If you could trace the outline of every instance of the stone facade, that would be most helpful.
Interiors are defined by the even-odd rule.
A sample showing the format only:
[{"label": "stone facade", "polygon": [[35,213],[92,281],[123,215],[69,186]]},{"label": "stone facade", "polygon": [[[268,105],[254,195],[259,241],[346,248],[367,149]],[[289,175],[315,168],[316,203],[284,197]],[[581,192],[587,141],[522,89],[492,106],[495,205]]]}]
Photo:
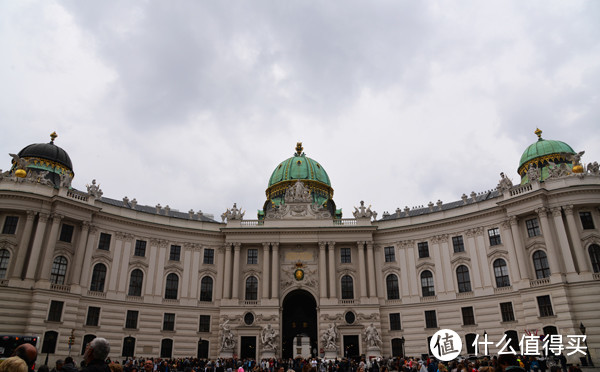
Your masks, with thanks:
[{"label": "stone facade", "polygon": [[[237,206],[223,214],[223,224],[193,213],[177,215],[158,205],[153,213],[132,203],[104,198],[98,188],[87,193],[37,182],[22,182],[7,176],[0,181],[0,222],[4,228],[0,237],[0,328],[3,334],[40,335],[40,349],[54,331],[59,338],[50,360],[68,355],[67,340],[73,330],[75,338],[72,355],[78,356],[92,335],[108,338],[112,346],[111,359],[119,359],[124,355],[147,356],[276,356],[295,353],[293,344],[285,344],[302,332],[310,337],[316,355],[341,356],[351,354],[419,356],[428,352],[427,339],[441,328],[453,329],[466,341],[485,332],[497,343],[507,331],[514,331],[519,338],[527,332],[552,333],[566,335],[580,335],[580,323],[586,326],[591,356],[600,365],[600,315],[596,302],[600,295],[600,263],[594,260],[594,247],[600,244],[600,176],[592,173],[549,179],[462,198],[460,202],[432,205],[418,210],[404,209],[375,221],[376,214],[361,205],[350,219],[335,219],[302,196],[302,185],[296,186],[297,197],[263,220],[245,220]],[[295,322],[291,305],[297,296],[315,312],[314,322]]]}]

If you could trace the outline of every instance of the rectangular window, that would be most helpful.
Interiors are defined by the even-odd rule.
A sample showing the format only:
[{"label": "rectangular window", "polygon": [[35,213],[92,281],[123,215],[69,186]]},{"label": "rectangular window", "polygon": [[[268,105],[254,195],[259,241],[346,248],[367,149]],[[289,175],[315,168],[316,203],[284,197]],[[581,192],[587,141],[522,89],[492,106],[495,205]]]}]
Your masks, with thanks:
[{"label": "rectangular window", "polygon": [[401,324],[400,313],[391,313],[390,315],[389,313],[390,323],[390,330],[401,330]]},{"label": "rectangular window", "polygon": [[499,228],[493,228],[488,230],[488,234],[489,238],[490,246],[500,245],[501,244],[501,240],[500,235]]},{"label": "rectangular window", "polygon": [[503,323],[504,322],[510,322],[515,320],[514,314],[513,307],[511,302],[507,302],[505,303],[500,303],[501,314]]},{"label": "rectangular window", "polygon": [[205,248],[204,250],[204,254],[203,263],[206,264],[214,264],[214,249]]},{"label": "rectangular window", "polygon": [[429,257],[428,242],[421,242],[419,243],[418,244],[418,250],[419,258],[424,258]]},{"label": "rectangular window", "polygon": [[527,232],[529,237],[533,237],[541,235],[538,220],[534,218],[535,219],[526,220],[526,224]]},{"label": "rectangular window", "polygon": [[136,242],[134,250],[134,256],[143,257],[145,257],[146,250],[146,246],[147,242],[142,240],[136,240]]},{"label": "rectangular window", "polygon": [[60,241],[70,243],[72,240],[72,238],[74,230],[74,225],[64,224],[63,223],[59,239]]},{"label": "rectangular window", "polygon": [[425,311],[425,314],[426,328],[435,328],[439,327],[437,325],[436,311],[434,310],[427,310],[429,311]]},{"label": "rectangular window", "polygon": [[127,310],[125,328],[130,329],[137,329],[139,311],[133,310]]},{"label": "rectangular window", "polygon": [[384,250],[385,258],[385,262],[395,262],[395,250],[393,246],[389,246],[391,247],[385,247]]},{"label": "rectangular window", "polygon": [[170,253],[169,260],[172,261],[180,261],[181,251],[181,246],[177,245],[171,245],[170,249]]},{"label": "rectangular window", "polygon": [[60,301],[51,301],[48,316],[48,321],[59,322],[61,321],[64,302]]},{"label": "rectangular window", "polygon": [[19,218],[16,216],[7,216],[4,223],[3,227],[2,234],[10,234],[12,235],[16,233],[17,226]]},{"label": "rectangular window", "polygon": [[258,250],[256,249],[248,249],[247,263],[250,264],[258,264]]},{"label": "rectangular window", "polygon": [[540,315],[540,317],[545,317],[552,316],[554,315],[550,298],[549,294],[544,296],[538,296],[537,299]]},{"label": "rectangular window", "polygon": [[166,331],[174,331],[175,325],[175,314],[173,313],[166,313],[164,314],[163,325],[163,330]]},{"label": "rectangular window", "polygon": [[580,217],[583,229],[593,229],[595,228],[591,212],[579,212]]},{"label": "rectangular window", "polygon": [[459,236],[452,237],[453,248],[455,253],[462,252],[464,252],[465,251],[463,238],[462,236],[463,235]]},{"label": "rectangular window", "polygon": [[89,306],[88,311],[86,319],[86,326],[98,326],[99,323],[100,309],[101,308],[97,307]]},{"label": "rectangular window", "polygon": [[342,248],[340,249],[341,259],[341,263],[351,263],[351,249],[349,248]]},{"label": "rectangular window", "polygon": [[210,332],[210,316],[208,315],[200,315],[199,326],[199,332]]},{"label": "rectangular window", "polygon": [[101,233],[100,236],[99,240],[98,249],[107,251],[110,249],[111,235],[106,233]]},{"label": "rectangular window", "polygon": [[462,307],[461,310],[462,313],[463,325],[474,325],[475,323],[473,307]]}]

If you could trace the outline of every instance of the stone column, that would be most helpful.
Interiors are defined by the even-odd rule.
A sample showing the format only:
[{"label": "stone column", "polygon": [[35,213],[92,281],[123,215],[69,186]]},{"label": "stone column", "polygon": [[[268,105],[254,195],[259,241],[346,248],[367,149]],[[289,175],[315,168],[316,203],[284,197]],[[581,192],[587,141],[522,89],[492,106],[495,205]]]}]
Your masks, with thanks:
[{"label": "stone column", "polygon": [[52,217],[52,224],[48,241],[46,248],[44,251],[42,260],[41,261],[42,269],[40,279],[45,280],[50,280],[51,273],[51,269],[53,265],[53,260],[54,252],[58,235],[58,231],[63,217],[62,215],[54,214]]},{"label": "stone column", "polygon": [[[432,243],[432,247],[433,259],[435,266],[435,276],[436,286],[435,284],[436,293],[445,293],[446,291],[445,280],[442,259],[440,249],[440,242],[441,242],[448,237],[443,235],[438,235],[431,239]],[[453,280],[447,284],[450,286],[453,284]]]},{"label": "stone column", "polygon": [[147,256],[149,259],[147,280],[145,288],[146,288],[146,295],[154,295],[154,289],[158,280],[162,282],[162,278],[158,278],[155,274],[156,270],[158,254],[158,240],[154,238],[151,239],[149,239],[149,248],[147,253],[146,251]]},{"label": "stone column", "polygon": [[501,236],[503,240],[504,244],[508,249],[508,254],[509,260],[511,264],[508,265],[510,269],[513,282],[517,282],[521,280],[520,270],[519,267],[525,263],[519,261],[517,258],[513,242],[514,240],[512,235],[512,231],[510,225],[510,220],[505,220],[501,225]]},{"label": "stone column", "polygon": [[[402,242],[396,242],[395,245],[397,248],[394,249],[398,252],[398,265],[401,269],[400,270],[401,281],[400,285],[401,291],[401,298],[405,298],[410,296],[409,283],[414,282],[417,280],[413,277],[409,278],[409,263],[405,248],[403,246]],[[383,283],[378,283],[379,287],[383,289]]]},{"label": "stone column", "polygon": [[272,252],[272,265],[271,269],[273,274],[271,292],[271,298],[275,299],[279,299],[279,272],[280,268],[279,261],[279,255],[278,250],[279,246],[279,242],[271,242]]},{"label": "stone column", "polygon": [[562,218],[561,207],[556,208],[552,208],[552,213],[555,227],[558,238],[561,255],[562,256],[565,267],[567,273],[574,273],[576,272],[572,254],[570,248],[564,224]]},{"label": "stone column", "polygon": [[[119,269],[119,273],[118,286],[117,290],[122,293],[126,293],[127,295],[129,280],[128,276],[129,272],[129,261],[132,254],[131,251],[133,239],[133,235],[128,233],[123,235],[124,241],[124,245],[120,268]],[[147,283],[148,278],[145,278]]]},{"label": "stone column", "polygon": [[590,268],[587,257],[586,258],[586,253],[581,243],[581,239],[577,227],[573,212],[573,205],[569,205],[563,207],[567,221],[568,228],[576,258],[578,267],[580,272],[589,272]]},{"label": "stone column", "polygon": [[384,297],[385,291],[383,285],[383,277],[382,270],[384,258],[383,246],[379,245],[376,245],[373,250],[375,263],[373,269],[375,276],[375,282],[376,286],[375,295],[378,299],[379,296]]},{"label": "stone column", "polygon": [[39,213],[38,223],[34,237],[31,253],[27,267],[25,275],[25,279],[35,279],[36,272],[37,266],[41,252],[42,245],[46,229],[48,219],[50,215],[43,213]]},{"label": "stone column", "polygon": [[225,259],[224,278],[223,287],[224,285],[223,298],[226,299],[231,299],[231,282],[232,272],[230,271],[232,267],[231,247],[231,243],[225,243]]},{"label": "stone column", "polygon": [[33,223],[37,212],[32,211],[28,209],[25,226],[18,246],[18,250],[16,254],[16,258],[11,266],[13,267],[11,277],[23,279],[25,274],[24,269],[25,261],[32,233]]},{"label": "stone column", "polygon": [[328,272],[329,294],[329,298],[332,299],[337,298],[336,287],[335,263],[335,242],[328,242],[328,262],[329,268]]},{"label": "stone column", "polygon": [[117,288],[117,280],[118,278],[121,259],[123,246],[123,241],[125,237],[125,233],[120,232],[115,233],[116,239],[113,255],[113,260],[108,271],[108,277],[106,281],[108,283],[107,287],[109,292],[114,292]]},{"label": "stone column", "polygon": [[490,267],[487,260],[486,247],[484,239],[484,228],[475,228],[475,235],[476,249],[479,259],[479,264],[484,287],[492,287],[492,273]]},{"label": "stone column", "polygon": [[484,286],[481,273],[482,268],[480,268],[478,262],[479,262],[478,257],[476,250],[476,246],[475,239],[476,233],[475,229],[470,229],[465,232],[467,238],[465,242],[466,246],[466,250],[473,264],[473,288],[483,288]]},{"label": "stone column", "polygon": [[546,208],[538,208],[537,211],[539,217],[543,235],[544,239],[547,249],[548,253],[547,255],[551,271],[551,275],[561,275],[560,265],[558,259],[558,253],[555,246],[554,241],[552,237],[550,225],[548,221]]},{"label": "stone column", "polygon": [[519,229],[518,220],[516,216],[511,216],[509,219],[513,242],[517,258],[517,262],[521,278],[528,280],[531,278],[530,270],[530,266],[526,257],[521,234]]},{"label": "stone column", "polygon": [[452,287],[454,286],[450,283],[454,283],[453,278],[454,273],[452,268],[449,243],[450,237],[446,234],[440,236],[440,241],[439,239],[441,255],[442,268],[444,275],[445,281],[447,287]]},{"label": "stone column", "polygon": [[239,292],[240,264],[241,256],[240,258],[241,250],[241,243],[237,242],[238,243],[234,243],[233,269],[232,299],[239,299]]},{"label": "stone column", "polygon": [[[158,259],[156,263],[155,291],[154,293],[155,295],[163,297],[166,282],[165,279],[164,270],[167,258],[167,251],[168,243],[166,240],[158,239],[157,244],[158,242]],[[178,297],[180,297],[180,294],[178,290]],[[181,283],[181,277],[179,281]]]},{"label": "stone column", "polygon": [[90,223],[86,221],[83,221],[81,227],[81,233],[77,244],[75,247],[75,252],[74,257],[69,270],[71,274],[69,281],[70,284],[80,284],[81,275],[88,237],[89,233]]},{"label": "stone column", "polygon": [[415,241],[411,240],[401,242],[407,258],[407,263],[409,274],[410,292],[411,296],[419,296],[419,289],[420,278],[418,278],[416,270],[416,256]]},{"label": "stone column", "polygon": [[81,280],[75,281],[77,278],[76,276],[73,280],[73,284],[80,284],[84,288],[89,288],[89,277],[91,269],[91,265],[92,255],[94,248],[95,239],[98,229],[94,225],[90,224],[89,227],[89,234],[86,247],[85,245],[84,253],[83,262],[80,274],[81,276]]},{"label": "stone column", "polygon": [[326,270],[326,242],[319,242],[319,268],[318,266],[319,272],[319,282],[320,298],[327,298]]},{"label": "stone column", "polygon": [[362,241],[357,242],[357,247],[359,263],[359,270],[360,292],[360,298],[367,298],[367,285],[366,270],[364,254],[364,246],[366,242]]},{"label": "stone column", "polygon": [[[225,245],[217,248],[215,250],[217,254],[215,258],[214,264],[217,269],[217,277],[216,284],[217,282],[216,289],[215,300],[219,300],[224,298],[223,292],[224,286],[224,282],[226,275],[225,274],[226,270],[224,265]],[[208,249],[205,246],[204,249]]]},{"label": "stone column", "polygon": [[376,285],[375,278],[375,268],[374,257],[373,242],[368,240],[367,245],[367,262],[368,268],[369,294],[369,298],[377,297]]},{"label": "stone column", "polygon": [[263,261],[262,284],[262,299],[269,299],[269,271],[270,259],[269,255],[270,251],[270,243],[263,243],[263,256],[262,263]]}]

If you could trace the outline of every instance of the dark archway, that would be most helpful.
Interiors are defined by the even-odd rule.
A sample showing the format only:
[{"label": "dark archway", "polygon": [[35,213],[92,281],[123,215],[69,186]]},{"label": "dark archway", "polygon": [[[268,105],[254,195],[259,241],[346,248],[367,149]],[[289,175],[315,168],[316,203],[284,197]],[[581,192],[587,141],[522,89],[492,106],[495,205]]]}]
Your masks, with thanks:
[{"label": "dark archway", "polygon": [[318,329],[316,303],[314,298],[309,292],[302,290],[295,290],[286,295],[283,301],[282,314],[282,358],[295,358],[293,340],[296,335],[305,334],[310,337],[311,350],[317,350],[317,327]]}]

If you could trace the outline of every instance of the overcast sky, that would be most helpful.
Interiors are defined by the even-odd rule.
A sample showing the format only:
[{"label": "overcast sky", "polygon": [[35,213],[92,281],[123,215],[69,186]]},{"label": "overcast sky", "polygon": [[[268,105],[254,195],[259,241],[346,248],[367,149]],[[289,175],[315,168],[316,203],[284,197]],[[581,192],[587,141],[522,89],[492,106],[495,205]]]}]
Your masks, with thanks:
[{"label": "overcast sky", "polygon": [[434,202],[459,200],[461,195],[495,188],[502,170],[517,184],[521,179],[516,172],[522,151],[537,139],[533,131],[539,126],[545,138],[565,141],[577,151],[586,150],[583,162],[600,161],[600,1],[211,1],[0,1],[0,107],[2,170],[11,167],[9,155],[32,143],[48,142],[52,130],[60,135],[55,142],[69,153],[75,170],[74,188],[82,189],[95,178],[107,197],[118,199],[126,196],[148,206],[159,204],[183,211],[193,210],[219,215],[236,201],[252,220],[263,204],[268,180],[276,165],[293,154],[296,141],[302,141],[307,156],[319,161],[331,177],[335,202],[347,218],[362,199],[380,213]]}]

